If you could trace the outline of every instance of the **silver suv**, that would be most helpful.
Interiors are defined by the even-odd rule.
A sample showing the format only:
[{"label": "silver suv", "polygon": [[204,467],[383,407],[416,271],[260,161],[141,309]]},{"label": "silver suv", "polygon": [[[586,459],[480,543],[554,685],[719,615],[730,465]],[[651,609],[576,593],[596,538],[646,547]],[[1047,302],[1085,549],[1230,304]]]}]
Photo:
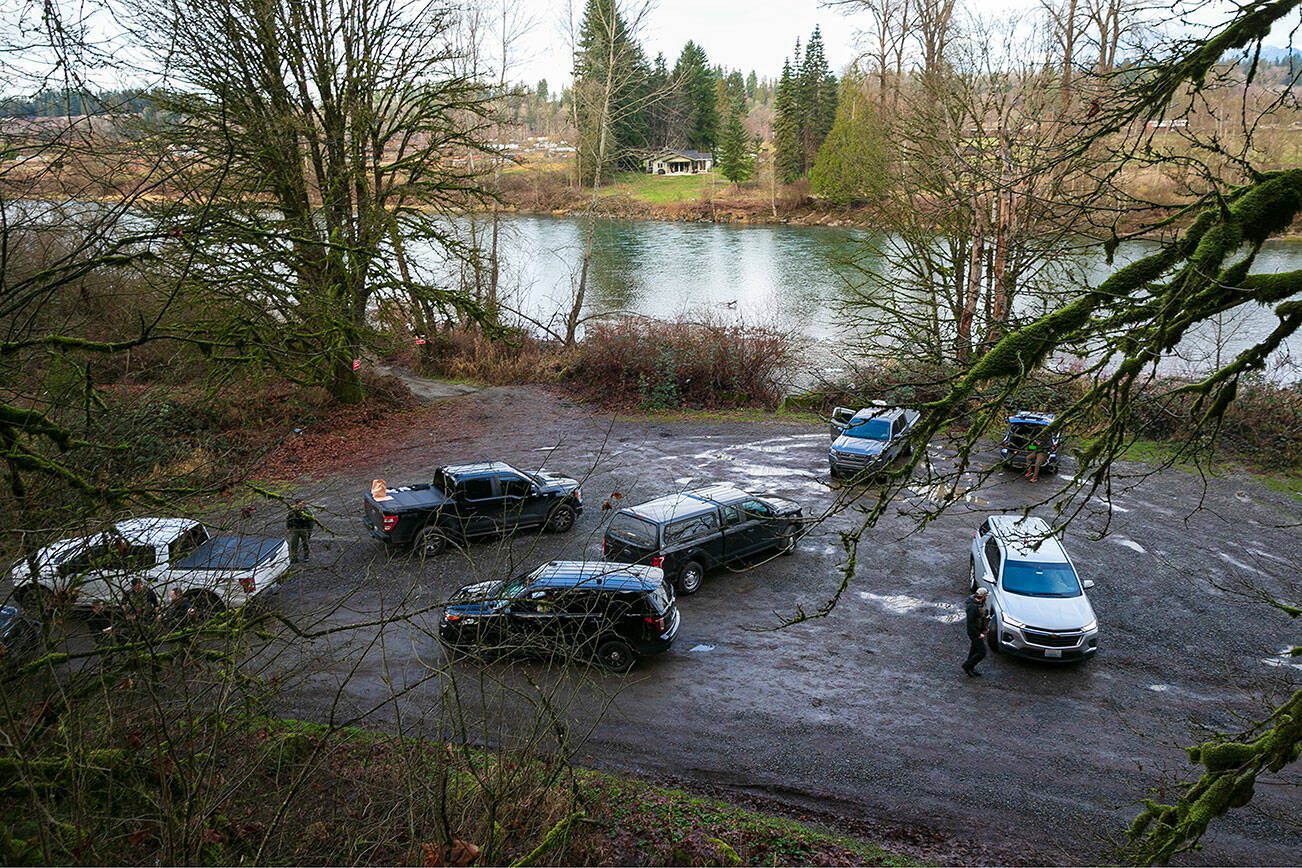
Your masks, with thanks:
[{"label": "silver suv", "polygon": [[990,516],[974,535],[971,552],[970,583],[972,590],[982,586],[988,588],[992,613],[987,639],[991,649],[1033,658],[1057,661],[1078,661],[1094,656],[1098,645],[1098,623],[1085,591],[1095,583],[1080,580],[1069,556],[1047,522],[1037,517]]}]

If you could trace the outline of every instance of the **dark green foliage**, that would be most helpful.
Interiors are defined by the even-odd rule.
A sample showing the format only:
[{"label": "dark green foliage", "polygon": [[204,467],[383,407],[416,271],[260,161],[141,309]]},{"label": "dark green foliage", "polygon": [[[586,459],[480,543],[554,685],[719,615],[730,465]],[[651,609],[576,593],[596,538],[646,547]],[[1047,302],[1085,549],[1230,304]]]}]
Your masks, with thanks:
[{"label": "dark green foliage", "polygon": [[750,138],[747,134],[742,122],[742,96],[731,101],[731,108],[727,115],[723,132],[716,155],[717,166],[724,177],[738,185],[750,179],[753,169],[753,159],[750,152]]},{"label": "dark green foliage", "polygon": [[680,123],[685,134],[687,148],[711,152],[717,143],[719,131],[719,114],[716,102],[716,78],[708,63],[704,49],[690,40],[685,44],[673,70],[672,79],[675,84],[681,118]]},{"label": "dark green foliage", "polygon": [[816,27],[803,54],[797,41],[793,59],[785,62],[782,76],[779,80],[775,99],[774,140],[778,177],[786,184],[808,174],[813,165],[819,149],[834,122],[837,103],[837,81],[831,72],[826,59],[820,30]]},{"label": "dark green foliage", "polygon": [[868,97],[863,77],[851,74],[843,80],[834,123],[819,149],[811,174],[811,192],[831,202],[844,206],[879,199],[884,193],[888,183],[887,139],[873,103]]},{"label": "dark green foliage", "polygon": [[651,69],[640,46],[629,32],[615,0],[587,0],[574,59],[574,106],[579,135],[578,148],[580,178],[586,183],[617,165],[631,165],[634,161],[634,152],[646,146],[650,132],[646,110],[650,95]]}]

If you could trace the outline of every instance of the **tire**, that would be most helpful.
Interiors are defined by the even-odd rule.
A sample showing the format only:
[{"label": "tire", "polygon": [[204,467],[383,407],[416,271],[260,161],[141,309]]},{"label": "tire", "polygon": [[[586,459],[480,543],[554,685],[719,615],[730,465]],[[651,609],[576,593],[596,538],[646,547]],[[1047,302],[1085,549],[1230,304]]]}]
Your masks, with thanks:
[{"label": "tire", "polygon": [[788,525],[779,541],[778,549],[780,553],[785,556],[789,556],[795,553],[797,542],[797,531],[795,525]]},{"label": "tire", "polygon": [[913,449],[911,444],[906,444],[901,451],[901,455],[906,458],[911,457],[913,453]]},{"label": "tire", "polygon": [[1000,655],[1002,652],[998,639],[998,625],[993,618],[991,624],[988,628],[986,636],[987,645],[992,655]]},{"label": "tire", "polygon": [[597,664],[610,671],[620,673],[628,672],[636,661],[636,657],[630,645],[622,639],[616,638],[602,640],[598,645],[596,655]]},{"label": "tire", "polygon": [[969,593],[975,593],[978,586],[975,568],[975,560],[970,557],[969,570]]},{"label": "tire", "polygon": [[188,604],[187,608],[192,609],[199,620],[205,620],[225,610],[226,606],[217,596],[209,592],[200,591],[187,593],[183,598]]},{"label": "tire", "polygon": [[422,560],[438,556],[448,548],[448,538],[441,528],[431,524],[421,530],[414,539],[411,551]]},{"label": "tire", "polygon": [[830,467],[830,478],[834,480],[838,480],[843,478],[843,474],[839,470],[834,467]]},{"label": "tire", "polygon": [[568,504],[560,504],[552,510],[547,519],[545,529],[552,533],[563,533],[572,529],[576,520],[576,514],[574,508]]},{"label": "tire", "polygon": [[699,590],[704,578],[704,567],[698,562],[693,560],[687,562],[679,572],[674,582],[675,588],[678,594],[684,596],[694,594]]}]

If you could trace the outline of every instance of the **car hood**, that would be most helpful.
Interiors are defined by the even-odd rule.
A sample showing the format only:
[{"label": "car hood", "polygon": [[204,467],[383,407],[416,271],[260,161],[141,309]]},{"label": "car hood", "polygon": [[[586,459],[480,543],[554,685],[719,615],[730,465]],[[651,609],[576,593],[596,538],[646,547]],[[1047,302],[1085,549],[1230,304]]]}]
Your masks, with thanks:
[{"label": "car hood", "polygon": [[1045,597],[1035,597],[1013,594],[1000,590],[998,599],[1002,611],[1017,620],[1031,627],[1062,631],[1079,629],[1095,619],[1095,615],[1087,597],[1083,593],[1079,596],[1067,598]]},{"label": "car hood", "polygon": [[538,483],[544,492],[571,491],[579,487],[579,482],[572,478],[542,469],[529,474]]},{"label": "car hood", "polygon": [[831,445],[833,451],[872,457],[879,456],[883,453],[889,444],[885,442],[843,435],[834,440]]},{"label": "car hood", "polygon": [[505,605],[505,601],[491,596],[492,592],[501,583],[496,581],[486,581],[462,587],[453,594],[446,605],[446,611],[463,615],[487,615],[498,611]]}]

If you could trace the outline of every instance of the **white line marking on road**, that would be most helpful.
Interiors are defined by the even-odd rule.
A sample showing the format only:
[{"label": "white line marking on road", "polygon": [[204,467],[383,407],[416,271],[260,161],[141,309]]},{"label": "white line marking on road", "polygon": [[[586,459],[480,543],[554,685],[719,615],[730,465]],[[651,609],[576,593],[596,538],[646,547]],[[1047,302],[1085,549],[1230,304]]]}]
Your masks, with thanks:
[{"label": "white line marking on road", "polygon": [[1110,537],[1111,541],[1117,544],[1131,549],[1142,554],[1147,554],[1146,550],[1138,543],[1129,539],[1117,537]]}]

